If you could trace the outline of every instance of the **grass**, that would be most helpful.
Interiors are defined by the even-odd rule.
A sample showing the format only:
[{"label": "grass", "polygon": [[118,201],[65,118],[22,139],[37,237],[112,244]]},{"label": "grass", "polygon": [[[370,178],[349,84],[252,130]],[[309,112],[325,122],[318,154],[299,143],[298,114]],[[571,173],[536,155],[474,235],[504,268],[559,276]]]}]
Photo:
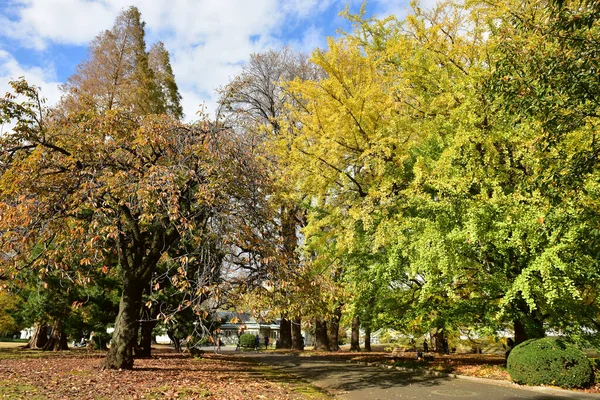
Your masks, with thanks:
[{"label": "grass", "polygon": [[255,369],[258,373],[270,382],[276,382],[283,385],[294,392],[302,395],[308,399],[315,399],[317,400],[330,399],[335,398],[325,391],[315,386],[304,380],[292,375],[288,374],[277,368],[262,365],[258,365]]},{"label": "grass", "polygon": [[28,343],[28,339],[24,339],[6,338],[0,338],[0,343],[5,343],[9,342],[22,343],[20,344]]},{"label": "grass", "polygon": [[195,399],[208,398],[212,396],[212,394],[210,391],[200,388],[190,388],[192,387],[181,388],[175,392],[170,385],[164,385],[159,387],[154,388],[148,393],[143,397],[150,399],[158,399],[178,397],[181,398],[191,398]]},{"label": "grass", "polygon": [[0,398],[5,399],[21,399],[25,398],[30,399],[45,399],[45,396],[42,395],[39,389],[33,386],[16,382],[5,380],[0,380]]},{"label": "grass", "polygon": [[13,341],[9,342],[0,341],[0,349],[6,349],[23,347],[27,342],[17,342]]}]

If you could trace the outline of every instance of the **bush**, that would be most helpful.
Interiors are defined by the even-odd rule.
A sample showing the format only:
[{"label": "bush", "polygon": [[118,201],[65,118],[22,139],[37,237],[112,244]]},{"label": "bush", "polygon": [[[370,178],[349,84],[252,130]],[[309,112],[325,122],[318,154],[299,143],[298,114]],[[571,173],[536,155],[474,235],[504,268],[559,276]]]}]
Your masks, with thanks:
[{"label": "bush", "polygon": [[565,388],[582,387],[590,384],[592,373],[590,363],[582,351],[572,344],[568,343],[564,338],[545,338],[528,340],[515,347],[511,352],[507,361],[507,368],[512,380],[520,384],[535,385],[552,385]]},{"label": "bush", "polygon": [[254,335],[250,333],[245,333],[240,336],[240,343],[241,347],[248,348],[254,348],[255,346],[255,335]]},{"label": "bush", "polygon": [[591,364],[592,369],[594,378],[594,383],[599,384],[600,382],[600,358],[591,358],[589,360]]}]

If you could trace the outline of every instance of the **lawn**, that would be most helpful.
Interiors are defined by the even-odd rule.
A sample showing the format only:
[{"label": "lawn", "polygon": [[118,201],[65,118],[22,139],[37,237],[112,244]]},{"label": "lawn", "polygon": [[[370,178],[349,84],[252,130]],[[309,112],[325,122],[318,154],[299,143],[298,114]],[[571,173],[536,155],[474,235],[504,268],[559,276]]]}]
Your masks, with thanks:
[{"label": "lawn", "polygon": [[308,383],[287,376],[273,369],[222,355],[206,354],[199,358],[186,357],[164,348],[156,350],[153,359],[137,359],[133,371],[104,371],[100,369],[104,353],[80,349],[63,352],[47,352],[23,350],[13,347],[0,346],[0,398],[5,399],[190,399],[324,399],[331,398]]}]

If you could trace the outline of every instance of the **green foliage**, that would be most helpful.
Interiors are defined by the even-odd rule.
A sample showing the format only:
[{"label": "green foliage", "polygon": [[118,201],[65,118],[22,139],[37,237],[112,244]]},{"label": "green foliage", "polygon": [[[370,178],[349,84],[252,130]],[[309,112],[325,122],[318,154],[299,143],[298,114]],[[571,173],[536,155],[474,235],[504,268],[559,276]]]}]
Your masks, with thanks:
[{"label": "green foliage", "polygon": [[20,300],[17,296],[5,291],[0,291],[0,336],[5,336],[9,337],[18,332],[22,326],[18,322],[14,317],[14,313],[20,306]]},{"label": "green foliage", "polygon": [[592,372],[590,363],[582,351],[564,338],[532,339],[522,343],[512,350],[507,361],[507,368],[512,380],[520,384],[535,385],[552,385],[566,388],[583,387],[590,383]]},{"label": "green foliage", "polygon": [[250,333],[245,333],[240,336],[240,346],[241,346],[245,348],[253,348],[255,345],[255,335],[254,335]]},{"label": "green foliage", "polygon": [[593,373],[594,379],[594,383],[599,385],[600,381],[600,358],[589,358],[590,363]]}]

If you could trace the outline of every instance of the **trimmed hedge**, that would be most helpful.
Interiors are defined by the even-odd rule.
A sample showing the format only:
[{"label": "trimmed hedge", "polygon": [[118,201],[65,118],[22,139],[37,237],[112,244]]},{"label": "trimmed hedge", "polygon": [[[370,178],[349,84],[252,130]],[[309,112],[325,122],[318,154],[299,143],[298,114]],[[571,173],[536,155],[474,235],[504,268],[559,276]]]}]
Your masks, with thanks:
[{"label": "trimmed hedge", "polygon": [[254,335],[250,333],[245,333],[240,336],[240,343],[241,347],[248,348],[254,348],[255,346],[255,335]]},{"label": "trimmed hedge", "polygon": [[574,345],[567,342],[564,338],[548,337],[548,338],[528,340],[515,347],[511,352],[507,361],[507,368],[512,380],[520,384],[533,385],[551,385],[565,388],[582,387],[590,385],[592,377],[592,371],[590,363],[582,351]]}]

